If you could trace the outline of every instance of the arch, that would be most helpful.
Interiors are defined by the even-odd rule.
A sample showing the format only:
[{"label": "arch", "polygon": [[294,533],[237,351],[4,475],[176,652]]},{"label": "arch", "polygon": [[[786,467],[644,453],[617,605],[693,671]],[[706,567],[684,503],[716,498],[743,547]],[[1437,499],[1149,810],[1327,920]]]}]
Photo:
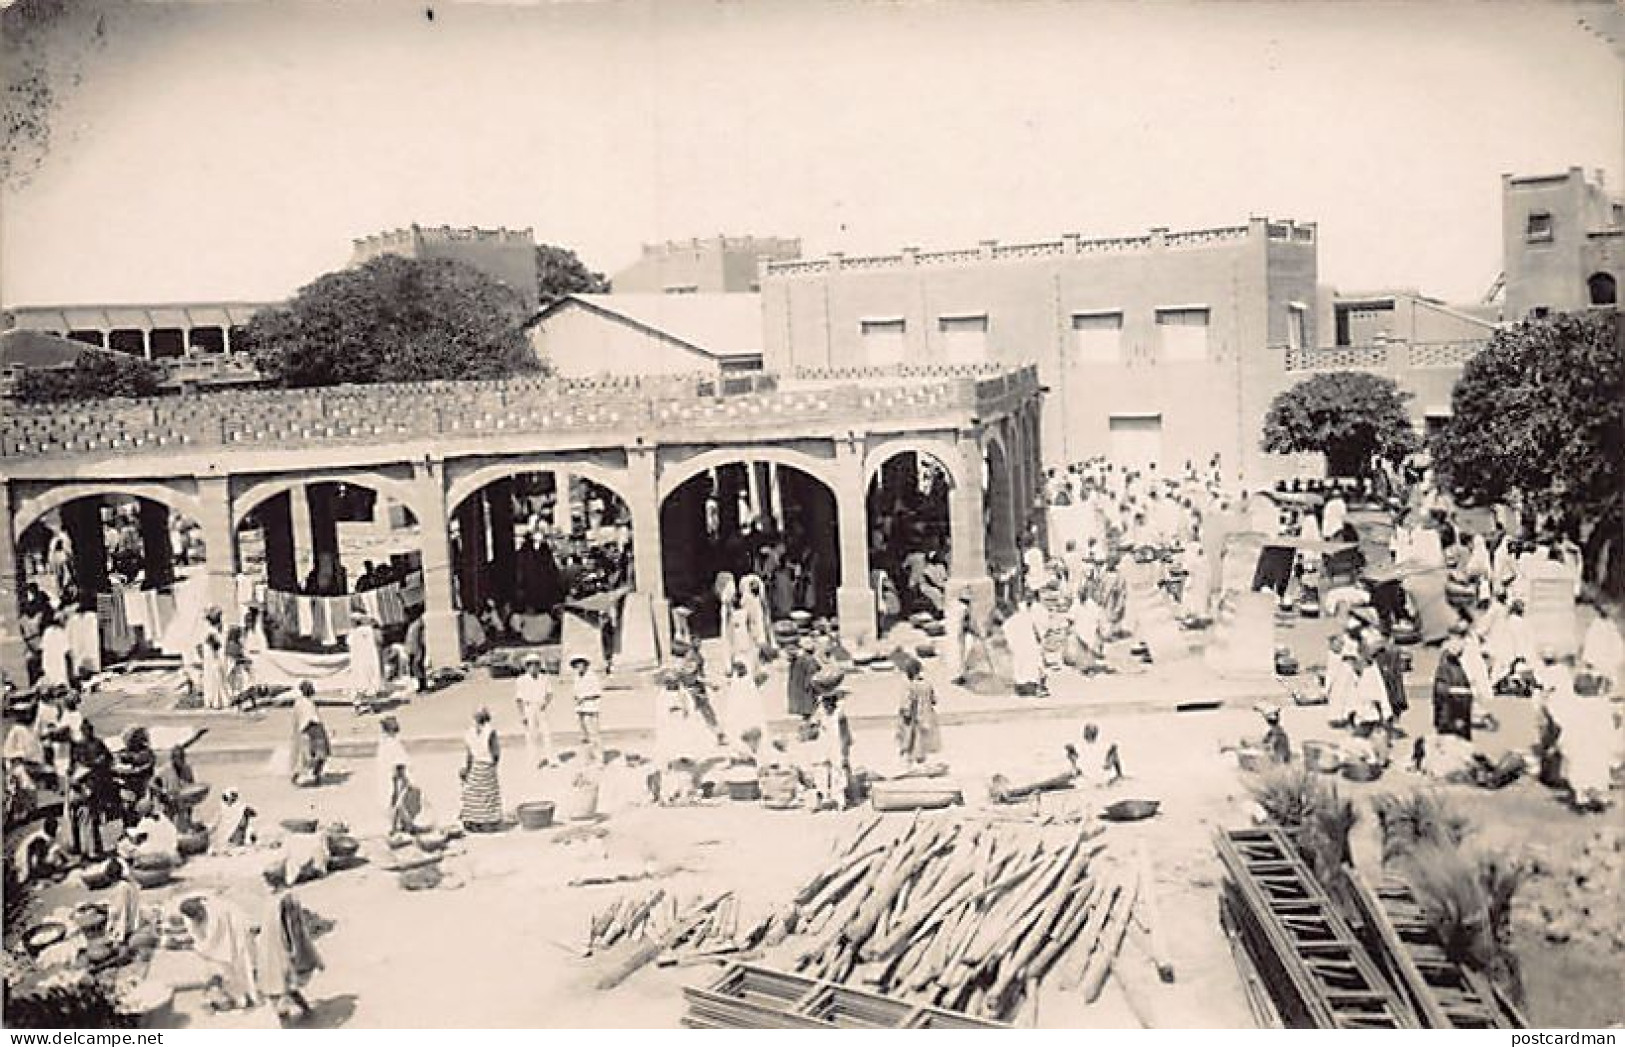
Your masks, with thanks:
[{"label": "arch", "polygon": [[963,464],[956,445],[950,441],[933,438],[896,437],[885,439],[869,450],[864,459],[865,490],[888,461],[900,454],[912,452],[930,457],[943,467],[947,474],[950,488],[958,488],[963,482]]},{"label": "arch", "polygon": [[302,486],[325,483],[332,483],[366,487],[407,507],[419,522],[431,518],[418,503],[418,494],[411,484],[376,472],[339,472],[292,476],[281,476],[254,483],[234,498],[232,508],[232,528],[234,533],[255,509],[276,496]]},{"label": "arch", "polygon": [[19,503],[13,514],[13,535],[20,539],[24,532],[51,510],[81,498],[120,495],[144,499],[164,505],[172,511],[196,521],[204,518],[199,497],[159,483],[109,481],[88,483],[73,483],[51,488]]},{"label": "arch", "polygon": [[1588,278],[1587,283],[1589,302],[1592,306],[1603,306],[1614,305],[1618,303],[1617,282],[1612,274],[1607,272],[1598,272]]},{"label": "arch", "polygon": [[593,463],[562,462],[555,459],[542,460],[523,458],[517,458],[482,466],[453,481],[449,486],[446,497],[446,511],[449,518],[463,502],[491,484],[512,477],[534,473],[557,473],[561,471],[593,482],[605,488],[630,506],[631,500],[627,497],[631,479],[626,471],[610,469]]},{"label": "arch", "polygon": [[657,504],[661,504],[684,483],[715,466],[738,464],[773,463],[796,469],[817,479],[832,492],[840,491],[840,486],[833,474],[833,461],[826,459],[820,459],[804,453],[782,448],[741,446],[718,448],[706,451],[662,470],[657,482]]}]

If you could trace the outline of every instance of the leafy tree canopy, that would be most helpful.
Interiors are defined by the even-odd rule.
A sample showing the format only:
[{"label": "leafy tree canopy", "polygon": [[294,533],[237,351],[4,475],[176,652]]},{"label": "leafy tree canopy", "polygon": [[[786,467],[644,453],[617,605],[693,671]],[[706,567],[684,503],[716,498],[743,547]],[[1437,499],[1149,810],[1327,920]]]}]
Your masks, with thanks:
[{"label": "leafy tree canopy", "polygon": [[163,374],[157,365],[140,358],[88,348],[79,354],[70,366],[23,369],[16,382],[13,394],[18,401],[26,403],[59,403],[116,397],[143,397],[158,394]]},{"label": "leafy tree canopy", "polygon": [[1276,397],[1267,413],[1263,429],[1263,450],[1278,453],[1323,453],[1333,476],[1364,475],[1374,455],[1396,461],[1418,448],[1418,441],[1404,404],[1409,397],[1389,378],[1361,372],[1330,372],[1314,375]]},{"label": "leafy tree canopy", "polygon": [[543,244],[535,248],[539,304],[543,307],[569,294],[582,293],[609,293],[610,283],[604,274],[592,271],[584,264],[572,249]]},{"label": "leafy tree canopy", "polygon": [[258,312],[245,328],[244,342],[261,372],[280,385],[295,387],[424,380],[497,378],[540,368],[521,328],[527,318],[524,302],[516,292],[466,264],[446,259],[418,259],[384,254],[357,268],[330,273],[301,289],[287,305]]},{"label": "leafy tree canopy", "polygon": [[1526,510],[1565,527],[1620,534],[1625,491],[1625,356],[1618,339],[1618,317],[1611,311],[1600,310],[1530,321],[1496,332],[1488,347],[1468,362],[1452,394],[1452,417],[1431,442],[1437,469],[1458,496],[1484,502],[1518,499]]}]

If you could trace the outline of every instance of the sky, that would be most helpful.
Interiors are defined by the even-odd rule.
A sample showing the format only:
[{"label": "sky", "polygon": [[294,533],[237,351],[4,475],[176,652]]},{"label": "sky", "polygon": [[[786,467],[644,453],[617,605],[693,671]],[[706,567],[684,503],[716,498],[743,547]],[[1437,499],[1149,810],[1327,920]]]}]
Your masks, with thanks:
[{"label": "sky", "polygon": [[410,224],[533,227],[538,240],[566,245],[606,273],[632,262],[643,243],[724,233],[800,236],[807,252],[871,253],[1058,238],[1241,224],[1252,214],[1319,223],[1321,281],[1348,290],[1409,287],[1453,301],[1477,301],[1500,270],[1500,174],[1604,168],[1611,188],[1625,187],[1625,66],[1570,2],[1291,3],[779,2],[346,3],[236,2],[108,5],[100,43],[86,44],[83,19],[60,29],[46,54],[62,74],[48,152],[26,181],[0,190],[0,304],[277,299],[348,260],[351,238]]}]

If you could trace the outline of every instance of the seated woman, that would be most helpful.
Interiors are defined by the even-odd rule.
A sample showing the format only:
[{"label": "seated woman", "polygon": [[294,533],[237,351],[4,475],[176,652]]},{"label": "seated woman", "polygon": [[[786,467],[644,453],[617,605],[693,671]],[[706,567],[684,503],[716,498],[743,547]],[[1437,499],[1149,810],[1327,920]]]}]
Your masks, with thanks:
[{"label": "seated woman", "polygon": [[277,858],[265,869],[266,880],[289,887],[299,883],[324,877],[329,870],[331,856],[327,846],[327,837],[323,832],[289,832],[283,837]]},{"label": "seated woman", "polygon": [[138,806],[139,821],[129,831],[118,847],[121,856],[134,863],[150,860],[167,860],[171,866],[179,864],[181,859],[179,852],[179,833],[172,821],[166,816],[149,800],[144,800]]},{"label": "seated woman", "polygon": [[178,907],[193,941],[193,948],[212,970],[205,996],[212,1010],[226,1010],[257,1005],[258,1000],[255,973],[252,928],[242,912],[218,896],[195,896],[182,900]]},{"label": "seated woman", "polygon": [[253,823],[258,813],[242,800],[237,789],[229,787],[221,792],[221,804],[210,830],[210,848],[217,854],[254,845],[257,841],[257,834]]}]

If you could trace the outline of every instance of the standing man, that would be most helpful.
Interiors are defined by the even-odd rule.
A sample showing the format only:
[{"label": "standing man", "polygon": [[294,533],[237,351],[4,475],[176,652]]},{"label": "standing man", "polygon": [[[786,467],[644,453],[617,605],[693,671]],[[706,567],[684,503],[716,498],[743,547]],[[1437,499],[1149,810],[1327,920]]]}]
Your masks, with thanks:
[{"label": "standing man", "polygon": [[1385,634],[1375,629],[1367,629],[1365,636],[1371,658],[1381,673],[1390,712],[1391,726],[1408,708],[1408,698],[1405,688],[1403,655]]},{"label": "standing man", "polygon": [[427,659],[424,614],[420,613],[408,624],[404,638],[404,646],[407,654],[408,670],[416,682],[419,694],[428,691],[428,681],[426,667]]},{"label": "standing man", "polygon": [[600,705],[603,688],[602,680],[587,657],[578,655],[571,659],[571,667],[576,674],[572,681],[575,709],[589,757],[595,763],[600,762],[602,750],[601,742]]},{"label": "standing man", "polygon": [[1464,639],[1467,632],[1466,623],[1459,621],[1452,625],[1449,636],[1445,640],[1433,683],[1433,723],[1436,733],[1455,735],[1466,740],[1471,741],[1473,685],[1462,661]]},{"label": "standing man", "polygon": [[515,681],[515,699],[525,734],[527,761],[533,767],[547,766],[552,760],[553,750],[551,733],[546,714],[553,698],[551,683],[544,673],[541,655],[531,652],[524,656],[524,671]]}]

